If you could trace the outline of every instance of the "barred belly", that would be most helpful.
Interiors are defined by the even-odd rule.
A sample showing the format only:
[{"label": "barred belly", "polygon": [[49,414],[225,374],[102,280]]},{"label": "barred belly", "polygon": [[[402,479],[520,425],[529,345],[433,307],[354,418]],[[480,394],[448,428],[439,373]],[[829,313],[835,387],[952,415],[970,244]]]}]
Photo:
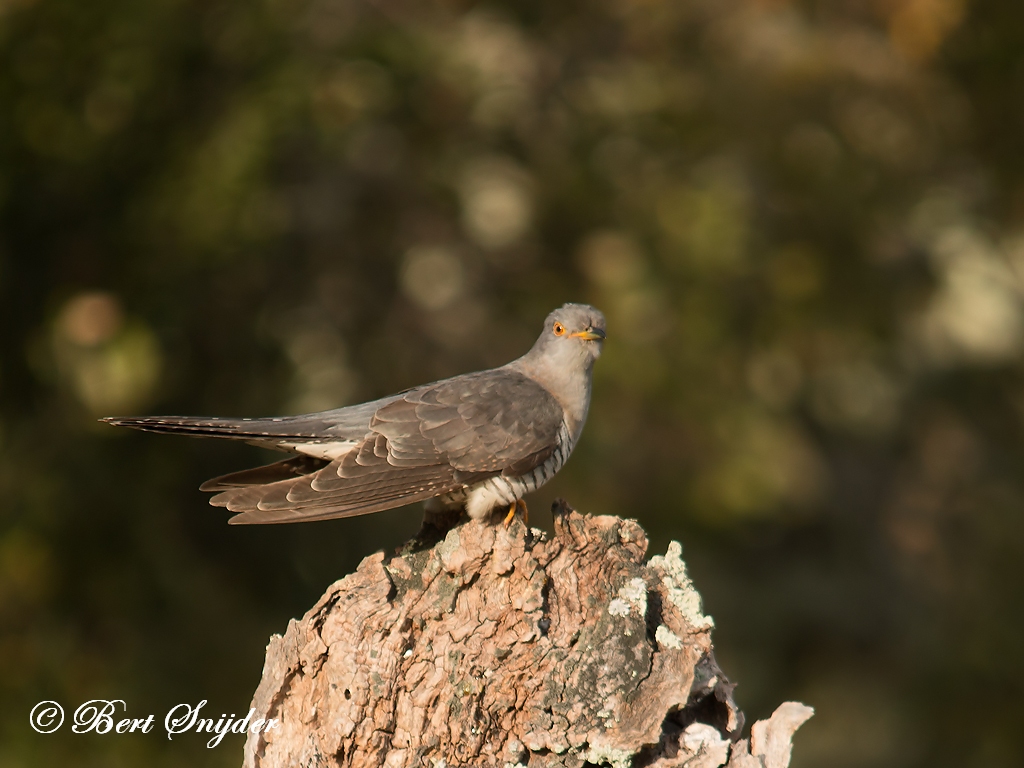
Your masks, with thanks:
[{"label": "barred belly", "polygon": [[508,507],[526,494],[536,490],[553,478],[567,460],[574,446],[571,433],[563,420],[558,433],[555,450],[548,459],[530,472],[520,477],[496,476],[465,490],[465,501],[467,514],[474,519],[482,519],[498,507]]}]

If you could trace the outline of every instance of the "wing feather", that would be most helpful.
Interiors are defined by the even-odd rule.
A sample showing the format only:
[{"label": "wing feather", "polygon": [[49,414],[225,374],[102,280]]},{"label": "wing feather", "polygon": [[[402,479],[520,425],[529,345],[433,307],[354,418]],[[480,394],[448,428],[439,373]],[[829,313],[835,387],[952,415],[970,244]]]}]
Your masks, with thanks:
[{"label": "wing feather", "polygon": [[209,480],[200,485],[200,490],[210,492],[227,490],[232,488],[256,485],[265,485],[282,480],[304,475],[314,472],[330,464],[329,460],[305,456],[296,457],[263,466],[224,475]]}]

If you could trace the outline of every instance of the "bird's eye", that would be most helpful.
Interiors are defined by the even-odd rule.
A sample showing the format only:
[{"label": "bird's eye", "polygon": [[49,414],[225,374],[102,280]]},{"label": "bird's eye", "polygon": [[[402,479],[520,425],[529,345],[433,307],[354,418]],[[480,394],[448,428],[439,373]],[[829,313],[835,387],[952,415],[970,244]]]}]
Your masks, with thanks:
[{"label": "bird's eye", "polygon": [[553,326],[553,333],[558,336],[564,335],[565,331],[565,327],[561,323],[556,321]]}]

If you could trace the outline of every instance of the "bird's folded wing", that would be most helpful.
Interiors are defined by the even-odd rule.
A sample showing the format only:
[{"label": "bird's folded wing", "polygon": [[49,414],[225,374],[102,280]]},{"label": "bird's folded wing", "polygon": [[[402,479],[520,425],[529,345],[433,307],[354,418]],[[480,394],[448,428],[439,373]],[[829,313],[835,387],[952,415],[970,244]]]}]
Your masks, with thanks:
[{"label": "bird's folded wing", "polygon": [[210,479],[200,486],[200,491],[215,492],[236,488],[257,485],[263,485],[307,475],[329,464],[329,460],[301,455],[268,465],[232,473]]},{"label": "bird's folded wing", "polygon": [[[442,495],[503,473],[519,475],[529,472],[552,455],[563,418],[561,406],[543,387],[518,372],[499,369],[455,378],[414,389],[380,406],[370,420],[368,433],[347,454],[296,478],[287,476],[261,485],[259,470],[249,470],[253,484],[223,488],[246,479],[247,473],[237,473],[207,484],[210,490],[223,490],[210,502],[238,513],[231,523],[266,523],[346,517],[370,513]],[[295,471],[295,465],[280,461],[267,476]]]}]

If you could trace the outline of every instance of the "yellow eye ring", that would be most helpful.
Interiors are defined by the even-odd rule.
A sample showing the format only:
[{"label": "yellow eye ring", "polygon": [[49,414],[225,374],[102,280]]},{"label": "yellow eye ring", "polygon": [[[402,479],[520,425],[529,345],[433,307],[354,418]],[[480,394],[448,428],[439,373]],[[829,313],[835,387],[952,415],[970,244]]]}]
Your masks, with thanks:
[{"label": "yellow eye ring", "polygon": [[561,336],[565,334],[565,327],[561,323],[556,321],[553,326],[553,333],[558,336]]}]

